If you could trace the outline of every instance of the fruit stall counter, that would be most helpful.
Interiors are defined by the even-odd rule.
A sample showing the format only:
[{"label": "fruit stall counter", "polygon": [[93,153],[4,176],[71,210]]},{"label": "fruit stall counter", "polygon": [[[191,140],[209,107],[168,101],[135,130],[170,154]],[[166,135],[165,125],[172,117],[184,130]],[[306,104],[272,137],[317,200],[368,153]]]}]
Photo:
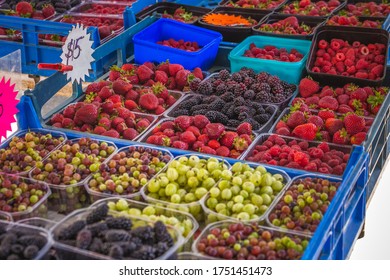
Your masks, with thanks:
[{"label": "fruit stall counter", "polygon": [[[222,1],[214,11],[212,6],[194,22],[181,21],[180,15],[188,13],[180,5],[190,1],[168,3],[174,16],[167,18],[165,11],[152,12],[94,50],[100,60],[110,51],[116,59],[89,83],[69,85],[65,75],[56,73],[36,84],[34,88],[25,91],[18,105],[18,131],[0,145],[0,219],[0,259],[339,259],[348,259],[355,242],[363,230],[367,206],[388,155],[389,79],[386,75],[388,32],[372,26],[353,27],[332,27],[336,18],[354,10],[349,2],[332,1],[320,11],[327,11],[326,15],[316,13],[320,1],[303,1],[307,8],[293,14],[294,1],[267,1],[267,6],[255,7],[253,1]],[[224,15],[231,8],[251,12],[253,8],[268,12],[251,28],[244,38],[234,42],[225,23],[219,28],[202,24],[202,19],[213,13]],[[84,3],[74,9],[79,13],[95,12],[101,8]],[[59,102],[52,101],[65,86],[70,90],[68,98]],[[280,26],[287,21],[295,27],[284,35]],[[387,5],[372,4],[385,15]],[[303,27],[306,17],[313,28]],[[146,49],[155,49],[145,58]],[[371,36],[369,41],[359,42],[366,36]]]}]

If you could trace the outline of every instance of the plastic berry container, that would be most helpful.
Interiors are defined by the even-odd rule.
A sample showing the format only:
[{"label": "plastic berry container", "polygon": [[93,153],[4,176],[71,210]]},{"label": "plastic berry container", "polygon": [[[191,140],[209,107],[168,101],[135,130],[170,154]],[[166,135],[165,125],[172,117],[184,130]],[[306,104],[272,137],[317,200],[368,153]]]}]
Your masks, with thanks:
[{"label": "plastic berry container", "polygon": [[[209,69],[214,63],[222,37],[220,33],[212,31],[206,29],[172,20],[166,19],[160,19],[155,22],[138,33],[133,36],[135,63],[141,64],[148,61],[160,63],[168,59],[172,63],[179,63],[186,69],[191,70],[199,66],[203,71]],[[158,41],[166,40],[172,38],[175,40],[195,41],[200,45],[200,50],[194,52],[190,52],[161,45],[157,44]]]},{"label": "plastic berry container", "polygon": [[198,21],[198,24],[202,27],[222,33],[224,43],[225,42],[231,42],[238,43],[240,42],[252,34],[252,26],[256,25],[260,21],[267,15],[271,12],[269,11],[256,10],[248,9],[243,9],[228,7],[218,7],[207,14],[225,14],[237,16],[241,16],[246,19],[251,19],[257,21],[253,25],[247,26],[237,26],[233,25],[227,26],[217,25],[206,23],[201,17]]},{"label": "plastic berry container", "polygon": [[191,252],[183,252],[178,254],[178,259],[181,260],[210,260],[211,258],[204,255],[199,254]]},{"label": "plastic berry container", "polygon": [[[285,201],[287,200],[286,196],[289,195],[293,197],[293,201],[288,204],[299,205],[300,201],[298,202],[299,199],[288,193],[294,187],[294,183],[299,182],[306,179],[320,179],[325,180],[330,182],[330,184],[335,183],[339,184],[339,187],[334,186],[336,190],[329,190],[330,192],[334,192],[333,195],[336,195],[337,191],[341,187],[342,179],[324,175],[316,175],[307,174],[295,177],[289,184],[281,193],[279,197],[272,203],[266,217],[267,222],[271,227],[276,228],[282,230],[290,230],[296,232],[300,232],[306,235],[313,235],[317,227],[320,223],[322,219],[322,216],[326,215],[326,211],[328,207],[332,202],[333,197],[327,205],[326,209],[322,209],[320,207],[316,210],[310,209],[310,206],[307,205],[312,212],[319,214],[318,211],[322,212],[325,210],[325,213],[320,213],[320,217],[314,217],[320,221],[316,222],[312,221],[311,225],[305,221],[300,227],[303,228],[292,227],[292,225],[284,225],[282,221],[280,225],[277,218],[278,217],[276,213],[285,214],[286,217],[286,218],[293,219],[293,213],[287,214],[281,210],[281,207],[277,205],[283,200]],[[315,190],[314,187],[309,190],[304,191],[300,192],[298,186],[298,197],[302,195],[302,199],[307,199],[307,192],[311,198],[313,194],[311,190]],[[295,222],[294,222],[295,226],[300,226]],[[326,194],[326,201],[328,198],[328,194]],[[303,202],[309,204],[309,203],[310,202]],[[322,197],[320,198],[322,202]],[[287,227],[290,226],[291,229]],[[276,216],[275,218],[272,216]]]},{"label": "plastic berry container", "polygon": [[[339,11],[346,5],[347,1],[348,0],[339,0],[340,4],[340,5],[336,7],[331,11],[324,15],[315,15],[315,17],[321,18],[325,20],[327,18],[332,15],[337,13]],[[288,14],[287,12],[284,11],[284,7],[294,3],[298,3],[301,1],[297,0],[287,0],[286,2],[274,11],[275,13],[280,14]],[[311,3],[315,3],[320,2],[323,0],[310,0]],[[290,14],[288,15],[296,15],[309,16],[311,15],[299,14]]]},{"label": "plastic berry container", "polygon": [[312,70],[316,59],[316,55],[319,41],[324,40],[329,42],[333,39],[340,39],[348,41],[351,45],[355,41],[365,44],[371,44],[380,43],[386,46],[389,44],[389,33],[382,29],[372,29],[357,27],[331,26],[323,26],[318,28],[313,40],[310,50],[308,60],[307,58],[306,67],[307,73],[317,81],[324,83],[343,86],[348,83],[352,83],[363,86],[380,86],[385,81],[386,71],[386,62],[389,56],[389,52],[388,48],[385,48],[385,58],[383,75],[380,79],[376,80],[365,79],[353,77],[314,72]]},{"label": "plastic berry container", "polygon": [[[357,5],[366,3],[371,2],[373,2],[377,4],[384,4],[388,6],[389,6],[389,3],[385,0],[347,0],[347,5],[339,12],[345,12],[348,14],[347,10],[348,11],[349,10],[348,5],[351,4]],[[382,18],[382,19],[386,18],[387,15],[382,13],[379,16],[379,14],[373,17],[378,18]],[[371,18],[373,13],[370,10],[365,11],[368,12],[368,13]],[[356,10],[355,9],[354,6],[352,9]]]},{"label": "plastic berry container", "polygon": [[10,214],[6,212],[0,211],[0,221],[14,222],[13,221],[12,215],[10,215]]},{"label": "plastic berry container", "polygon": [[[137,201],[133,199],[125,199],[128,205],[128,209],[121,211],[110,209],[110,211],[118,213],[118,215],[124,216],[131,215],[129,216],[139,217],[153,221],[163,221],[164,224],[171,226],[177,229],[184,238],[182,250],[190,249],[190,245],[194,241],[194,236],[199,227],[198,223],[193,216],[188,213],[177,210],[173,208],[168,208],[158,204],[149,204],[145,202]],[[117,197],[115,198],[108,198],[100,200],[91,205],[91,207],[97,207],[103,204],[108,204],[110,208],[121,199]],[[155,209],[155,213],[151,215],[147,215],[143,210],[148,207],[152,207]],[[177,222],[184,223],[188,226],[188,229],[179,224],[172,224]]]},{"label": "plastic berry container", "polygon": [[50,233],[46,229],[33,226],[30,225],[4,221],[0,220],[0,235],[4,233],[13,233],[18,236],[31,235],[38,235],[44,238],[45,242],[36,255],[32,260],[38,260],[45,259],[52,244],[52,239]]},{"label": "plastic berry container", "polygon": [[[44,129],[38,128],[40,129],[34,129],[22,130],[18,131],[9,137],[7,140],[0,144],[0,160],[3,152],[3,149],[8,149],[10,148],[10,144],[15,137],[22,138],[28,133],[39,133],[43,136],[48,134],[52,134],[53,138],[59,139],[61,136],[64,140],[62,141],[52,149],[50,150],[44,150],[40,156],[43,160],[47,158],[50,152],[59,148],[67,139],[67,137],[65,133],[57,131]],[[31,163],[26,166],[32,168],[29,170],[20,172],[6,171],[3,170],[3,167],[1,167],[0,172],[10,173],[25,177],[28,177],[30,170],[34,168],[37,160],[33,160]],[[2,162],[1,165],[3,165]]]},{"label": "plastic berry container", "polygon": [[[192,202],[188,203],[183,202],[179,203],[174,203],[167,201],[155,198],[149,190],[149,183],[141,189],[141,194],[144,200],[149,203],[154,205],[155,204],[171,209],[175,209],[186,213],[190,213],[196,220],[197,222],[202,223],[205,217],[204,212],[201,205],[201,198]],[[217,158],[219,163],[219,164],[223,164],[224,168],[222,169],[227,170],[231,168],[230,164],[225,160]],[[194,155],[203,160],[205,159],[216,158],[211,156],[205,155]],[[169,165],[153,178],[155,179],[160,178],[161,174],[167,172]],[[174,158],[174,161],[178,160],[182,157],[186,157],[189,158],[195,154],[187,154]],[[215,183],[219,182],[219,177],[218,179],[214,179]]]},{"label": "plastic berry container", "polygon": [[[257,11],[267,11],[271,12],[280,7],[287,1],[285,0],[274,0],[270,2],[276,2],[274,7],[268,7],[268,6],[264,8],[253,8],[233,7],[237,9],[241,9]],[[224,7],[232,7],[231,4],[235,4],[240,0],[223,0],[217,5]],[[268,2],[270,1],[258,1],[261,2]]]},{"label": "plastic berry container", "polygon": [[[268,231],[272,234],[270,240],[273,241],[277,239],[281,241],[280,239],[286,238],[292,239],[301,246],[299,249],[303,251],[293,258],[296,259],[300,259],[303,254],[305,249],[310,242],[311,236],[302,234],[297,232],[282,230],[273,228],[268,226],[264,220],[252,223],[242,223],[235,221],[222,221],[213,223],[206,226],[195,241],[192,246],[192,252],[203,257],[211,259],[224,259],[221,257],[213,257],[204,253],[199,250],[200,246],[199,245],[202,241],[208,238],[208,237],[214,229],[224,230],[228,229],[230,225],[239,223],[244,226],[249,226],[253,228],[256,227],[256,231]],[[259,233],[259,242],[264,240]],[[245,246],[239,239],[236,243]],[[287,254],[286,259],[290,259]]]},{"label": "plastic berry container", "polygon": [[[229,57],[232,72],[236,72],[245,66],[252,68],[256,73],[264,71],[277,76],[281,79],[294,84],[298,84],[302,75],[308,55],[310,47],[310,41],[264,36],[257,35],[249,37],[238,45],[230,52]],[[286,48],[289,52],[294,48],[304,56],[300,61],[294,62],[288,62],[256,58],[244,57],[244,52],[249,49],[250,44],[254,43],[257,47],[262,48],[268,45],[274,46],[278,48]]]},{"label": "plastic berry container", "polygon": [[[84,185],[87,192],[89,196],[91,203],[97,202],[97,201],[102,199],[109,198],[118,197],[126,199],[133,199],[140,196],[140,191],[143,186],[144,185],[140,185],[137,191],[123,195],[116,192],[115,193],[101,192],[94,189],[90,187],[89,183],[93,180],[96,174],[91,174],[86,180]],[[110,162],[116,154],[123,152],[129,151],[129,148],[133,148],[133,147],[137,149],[142,148],[149,149],[162,152],[164,156],[168,156],[170,160],[166,164],[167,166],[174,157],[169,150],[156,147],[150,147],[142,145],[136,145],[132,146],[123,147],[118,150],[107,159],[106,163]],[[120,175],[119,172],[110,175],[110,177]],[[155,176],[154,175],[147,179],[147,182]],[[134,178],[131,175],[130,178]],[[125,173],[130,172],[129,170]]]},{"label": "plastic berry container", "polygon": [[[57,253],[59,259],[64,260],[114,260],[110,256],[83,249],[81,249],[66,243],[59,239],[59,233],[73,223],[77,221],[85,220],[86,218],[96,207],[89,207],[89,208],[77,210],[67,216],[53,227],[50,232],[53,238],[54,244],[53,246]],[[174,245],[167,250],[164,254],[157,258],[157,260],[176,259],[177,257],[177,251],[183,244],[183,238],[177,229],[173,227],[167,227],[168,231],[174,240]],[[152,221],[138,217],[130,216],[126,216],[131,219],[133,223],[133,228],[149,225],[155,225]],[[116,216],[115,212],[110,212],[109,215]]]},{"label": "plastic berry container", "polygon": [[[308,40],[312,40],[313,37],[318,27],[324,25],[325,21],[318,17],[304,16],[298,15],[276,14],[270,14],[263,19],[258,25],[252,27],[252,33],[255,35],[259,35],[277,37],[297,39]],[[272,31],[268,32],[259,30],[260,26],[264,24],[272,24],[285,19],[292,16],[297,17],[299,24],[304,24],[312,28],[312,30],[309,34],[305,35],[297,34],[281,34],[272,32]]]},{"label": "plastic berry container", "polygon": [[[47,217],[48,211],[48,199],[51,195],[51,191],[49,187],[46,183],[31,179],[26,178],[11,174],[0,173],[0,188],[8,188],[4,186],[5,180],[10,182],[6,184],[10,184],[19,186],[19,184],[37,184],[40,188],[43,193],[40,199],[31,206],[26,206],[26,209],[22,211],[15,211],[11,210],[6,212],[1,210],[0,212],[8,216],[9,214],[12,218],[12,221],[18,221],[23,219],[35,217],[39,217],[43,218]],[[6,204],[8,204],[6,200]]]},{"label": "plastic berry container", "polygon": [[[288,174],[284,171],[280,169],[266,166],[267,173],[272,175],[276,174],[280,174],[283,178],[283,182],[284,186],[283,186],[282,190],[271,196],[271,201],[269,205],[267,205],[267,209],[260,215],[255,219],[251,219],[247,221],[248,223],[263,220],[266,216],[269,210],[270,206],[274,200],[277,200],[283,191],[288,185],[290,183],[291,179]],[[208,224],[220,221],[230,220],[239,222],[242,221],[238,218],[221,214],[215,211],[210,209],[207,205],[207,201],[210,197],[210,192],[205,195],[201,200],[201,204],[206,217],[205,223]],[[260,164],[255,164],[251,163],[249,167],[255,168],[259,166],[265,166]]]},{"label": "plastic berry container", "polygon": [[[85,189],[84,184],[88,177],[87,176],[76,183],[72,184],[66,184],[62,183],[58,184],[48,183],[52,193],[51,194],[48,201],[50,210],[63,214],[67,214],[77,209],[85,207],[89,204],[89,199],[88,194]],[[42,169],[46,164],[51,162],[53,157],[56,157],[61,150],[56,150],[49,154],[47,159],[43,161]],[[114,148],[113,154],[117,149],[115,144],[111,142],[98,140],[91,138],[85,138],[89,141],[95,141],[98,143],[106,143]],[[81,138],[77,138],[68,141],[63,144],[66,145],[69,141],[70,145],[78,142]],[[34,174],[35,167],[34,169],[30,171],[29,175],[32,180],[38,175]],[[100,160],[100,164],[108,162],[108,155],[105,159],[103,156]],[[88,168],[90,166],[85,166]],[[47,178],[43,179],[46,180]]]},{"label": "plastic berry container", "polygon": [[[122,17],[127,5],[126,3],[117,2],[113,3],[99,3],[94,0],[90,2],[86,2],[79,4],[79,5],[72,8],[72,9],[68,11],[75,14],[78,14],[90,16],[90,15],[103,16],[109,15],[109,16],[113,15],[120,16]],[[101,6],[104,10],[104,8],[114,8],[118,9],[118,13],[97,13],[89,11],[95,7],[97,5]]]},{"label": "plastic berry container", "polygon": [[[138,22],[149,16],[155,16],[161,18],[165,12],[172,15],[175,11],[177,9],[182,7],[183,8],[188,12],[197,17],[200,17],[207,13],[211,11],[210,9],[203,7],[192,6],[183,4],[172,3],[168,2],[158,2],[148,7],[136,14],[136,18]],[[190,24],[195,24],[197,23],[197,19],[194,20],[185,22],[185,23]]]}]

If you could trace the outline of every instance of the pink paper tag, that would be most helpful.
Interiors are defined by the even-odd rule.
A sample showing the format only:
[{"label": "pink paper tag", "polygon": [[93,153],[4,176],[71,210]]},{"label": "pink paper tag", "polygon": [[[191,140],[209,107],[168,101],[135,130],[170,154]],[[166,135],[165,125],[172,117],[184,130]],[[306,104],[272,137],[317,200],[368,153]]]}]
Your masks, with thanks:
[{"label": "pink paper tag", "polygon": [[12,130],[11,125],[12,123],[16,122],[15,115],[18,111],[16,107],[19,101],[15,99],[18,93],[15,89],[15,84],[11,85],[11,78],[7,82],[4,76],[0,82],[0,139],[2,137],[6,138],[7,132]]}]

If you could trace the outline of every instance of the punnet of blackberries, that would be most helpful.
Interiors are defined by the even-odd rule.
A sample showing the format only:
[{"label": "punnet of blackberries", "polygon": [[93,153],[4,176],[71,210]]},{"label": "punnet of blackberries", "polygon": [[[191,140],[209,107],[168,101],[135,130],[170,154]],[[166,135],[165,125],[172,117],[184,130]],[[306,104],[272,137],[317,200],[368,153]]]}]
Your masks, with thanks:
[{"label": "punnet of blackberries", "polygon": [[54,238],[60,243],[80,249],[96,253],[96,259],[103,259],[107,258],[114,259],[127,259],[150,260],[156,259],[164,255],[174,244],[174,240],[166,225],[159,221],[153,223],[121,216],[112,216],[106,203],[95,208],[83,219],[77,220],[56,232]]},{"label": "punnet of blackberries", "polygon": [[262,103],[278,104],[287,101],[293,95],[296,90],[296,85],[288,83],[279,79],[279,77],[263,72],[256,74],[253,69],[243,67],[240,71],[230,74],[228,70],[224,69],[201,82],[194,81],[194,84],[190,84],[191,90],[195,93],[206,95],[228,96],[233,95],[236,97],[242,97],[246,100]]},{"label": "punnet of blackberries", "polygon": [[0,260],[30,260],[37,259],[41,250],[44,248],[48,241],[46,237],[40,234],[38,230],[34,231],[29,228],[14,227],[8,230],[7,228],[8,224],[4,223],[0,223]]}]

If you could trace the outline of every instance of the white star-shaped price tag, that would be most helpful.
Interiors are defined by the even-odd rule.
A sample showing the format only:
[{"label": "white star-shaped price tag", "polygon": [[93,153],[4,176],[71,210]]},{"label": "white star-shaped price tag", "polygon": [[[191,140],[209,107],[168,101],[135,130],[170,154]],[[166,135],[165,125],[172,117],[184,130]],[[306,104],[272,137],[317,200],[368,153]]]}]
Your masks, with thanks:
[{"label": "white star-shaped price tag", "polygon": [[90,40],[90,34],[87,33],[87,28],[82,25],[78,24],[73,27],[68,36],[66,40],[62,49],[61,60],[62,58],[62,64],[67,65],[73,66],[73,70],[66,72],[67,79],[72,81],[72,82],[76,81],[78,84],[85,80],[85,76],[89,76],[89,69],[91,69],[91,64],[94,60],[92,56],[94,51],[92,48],[93,41]]}]

